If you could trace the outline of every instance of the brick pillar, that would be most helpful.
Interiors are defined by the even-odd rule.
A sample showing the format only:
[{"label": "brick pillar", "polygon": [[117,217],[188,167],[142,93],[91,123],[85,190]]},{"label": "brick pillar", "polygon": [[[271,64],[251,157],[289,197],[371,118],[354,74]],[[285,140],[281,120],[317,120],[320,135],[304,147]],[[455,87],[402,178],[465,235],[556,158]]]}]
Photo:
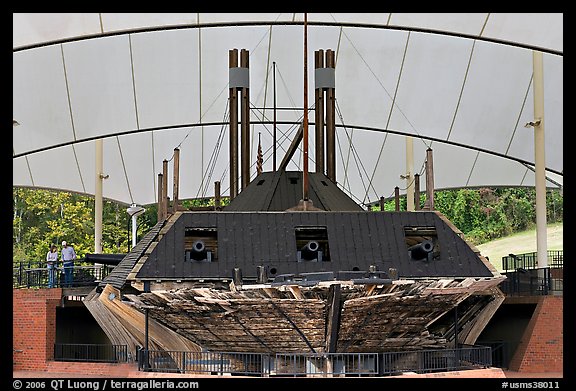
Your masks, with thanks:
[{"label": "brick pillar", "polygon": [[510,370],[521,372],[563,372],[563,297],[553,296],[542,296],[535,309],[531,319],[524,333],[516,351],[510,362]]},{"label": "brick pillar", "polygon": [[56,326],[56,308],[60,303],[62,291],[59,287],[51,289],[13,289],[13,370],[45,370],[47,366],[47,360],[53,360],[53,347],[55,342]]}]

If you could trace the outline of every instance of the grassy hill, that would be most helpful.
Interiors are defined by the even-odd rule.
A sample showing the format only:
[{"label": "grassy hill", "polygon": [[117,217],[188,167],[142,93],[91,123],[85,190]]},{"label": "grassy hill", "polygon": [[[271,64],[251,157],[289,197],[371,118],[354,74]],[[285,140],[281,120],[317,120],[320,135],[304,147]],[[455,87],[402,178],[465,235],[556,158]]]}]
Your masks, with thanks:
[{"label": "grassy hill", "polygon": [[[500,271],[502,270],[501,261],[503,256],[506,256],[511,253],[518,254],[536,252],[537,248],[536,239],[536,228],[528,230],[476,246],[480,251],[483,256],[488,257],[491,263]],[[563,250],[563,223],[548,224],[547,231],[547,246],[548,250]]]}]

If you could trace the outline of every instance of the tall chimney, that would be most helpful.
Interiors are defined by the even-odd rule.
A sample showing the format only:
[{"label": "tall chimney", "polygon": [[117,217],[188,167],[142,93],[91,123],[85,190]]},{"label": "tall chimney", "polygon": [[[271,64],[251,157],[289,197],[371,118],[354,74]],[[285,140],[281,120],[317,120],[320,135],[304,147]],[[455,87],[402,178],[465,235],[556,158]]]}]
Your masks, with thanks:
[{"label": "tall chimney", "polygon": [[334,81],[335,67],[335,59],[334,52],[329,48],[326,52],[326,68],[331,69],[325,73],[331,72],[331,77],[332,85],[327,87],[326,98],[326,132],[327,176],[332,182],[336,183],[336,166],[335,159],[336,155],[335,138],[335,85]]},{"label": "tall chimney", "polygon": [[323,79],[324,61],[324,51],[321,49],[315,52],[315,156],[316,168],[315,172],[320,173],[324,173],[325,168],[324,123],[324,86]]},{"label": "tall chimney", "polygon": [[230,199],[235,198],[238,194],[238,120],[237,89],[237,85],[242,83],[237,79],[241,78],[238,66],[238,49],[229,50],[229,89],[230,123],[229,145],[230,183]]},{"label": "tall chimney", "polygon": [[[249,132],[250,120],[249,91],[249,82],[241,88],[241,171],[242,180],[241,185],[241,190],[243,190],[250,184],[250,136]],[[242,49],[240,53],[240,67],[245,70],[246,74],[249,75],[249,55],[248,50]]]},{"label": "tall chimney", "polygon": [[231,49],[229,52],[229,87],[230,109],[230,196],[231,200],[238,195],[238,186],[239,182],[238,175],[238,89],[240,89],[240,97],[241,147],[240,170],[242,179],[241,186],[242,190],[247,187],[250,181],[250,140],[249,135],[250,117],[249,94],[249,51],[243,48],[240,52],[240,67],[238,67],[238,49]]}]

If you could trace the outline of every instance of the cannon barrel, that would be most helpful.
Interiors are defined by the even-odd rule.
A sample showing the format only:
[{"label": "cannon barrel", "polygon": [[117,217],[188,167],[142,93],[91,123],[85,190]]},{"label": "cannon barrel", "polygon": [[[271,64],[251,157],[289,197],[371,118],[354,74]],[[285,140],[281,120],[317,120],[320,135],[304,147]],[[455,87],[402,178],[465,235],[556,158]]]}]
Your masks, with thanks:
[{"label": "cannon barrel", "polygon": [[434,247],[432,242],[428,240],[425,240],[418,244],[411,246],[408,250],[410,251],[412,259],[417,260],[427,259],[429,253],[432,252],[433,248]]},{"label": "cannon barrel", "polygon": [[307,260],[312,260],[317,258],[319,249],[320,249],[319,243],[316,241],[309,241],[306,245],[301,248],[301,255],[302,259]]},{"label": "cannon barrel", "polygon": [[199,241],[194,242],[192,248],[190,252],[190,257],[195,260],[199,261],[203,260],[207,258],[207,251],[205,245],[203,241],[199,240]]}]

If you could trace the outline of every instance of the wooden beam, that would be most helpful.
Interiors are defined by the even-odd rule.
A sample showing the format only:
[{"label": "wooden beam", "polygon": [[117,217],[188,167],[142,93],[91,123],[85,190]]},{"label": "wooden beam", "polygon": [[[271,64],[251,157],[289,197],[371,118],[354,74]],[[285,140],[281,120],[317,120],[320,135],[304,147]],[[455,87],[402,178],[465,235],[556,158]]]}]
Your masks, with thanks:
[{"label": "wooden beam", "polygon": [[174,213],[178,210],[179,198],[179,152],[180,152],[179,148],[175,148],[174,151],[173,174],[173,199],[172,212]]},{"label": "wooden beam", "polygon": [[[122,333],[126,332],[132,336],[135,345],[144,346],[145,327],[144,314],[133,307],[123,302],[120,298],[120,291],[107,284],[99,296],[93,298],[100,303],[99,309],[107,312],[118,320],[116,326],[117,330],[116,333]],[[170,351],[184,350],[195,351],[200,351],[201,349],[198,345],[155,320],[149,318],[149,336],[152,349],[157,348]],[[101,327],[107,327],[101,324]]]},{"label": "wooden beam", "polygon": [[163,174],[159,172],[158,176],[157,185],[157,221],[159,221],[163,220],[162,211],[162,178]]},{"label": "wooden beam", "polygon": [[215,181],[215,201],[214,210],[221,210],[221,195],[220,193],[221,189],[221,185],[220,181]]},{"label": "wooden beam", "polygon": [[297,149],[299,144],[303,138],[303,124],[301,124],[297,131],[291,144],[286,152],[286,154],[283,159],[279,167],[279,171],[285,171],[288,164],[292,158]]},{"label": "wooden beam", "polygon": [[433,158],[432,149],[428,148],[426,151],[426,164],[425,162],[426,170],[426,190],[427,198],[425,204],[425,209],[430,210],[434,210],[434,179]]},{"label": "wooden beam", "polygon": [[309,341],[303,333],[288,315],[273,301],[275,300],[270,301],[275,309],[292,325],[294,329],[300,336],[313,353],[317,353],[316,352],[314,348],[310,343]]},{"label": "wooden beam", "polygon": [[163,219],[166,219],[168,215],[168,202],[169,204],[168,195],[168,187],[167,183],[168,179],[168,162],[165,158],[163,161],[162,194],[162,202],[161,206]]},{"label": "wooden beam", "polygon": [[327,311],[328,315],[325,340],[326,340],[325,352],[332,353],[336,352],[338,336],[338,332],[340,323],[341,301],[341,286],[338,284],[334,284],[330,286],[328,294],[328,307]]},{"label": "wooden beam", "polygon": [[286,287],[292,294],[296,299],[300,300],[304,300],[305,298],[301,290],[298,286],[294,285],[290,285]]}]

